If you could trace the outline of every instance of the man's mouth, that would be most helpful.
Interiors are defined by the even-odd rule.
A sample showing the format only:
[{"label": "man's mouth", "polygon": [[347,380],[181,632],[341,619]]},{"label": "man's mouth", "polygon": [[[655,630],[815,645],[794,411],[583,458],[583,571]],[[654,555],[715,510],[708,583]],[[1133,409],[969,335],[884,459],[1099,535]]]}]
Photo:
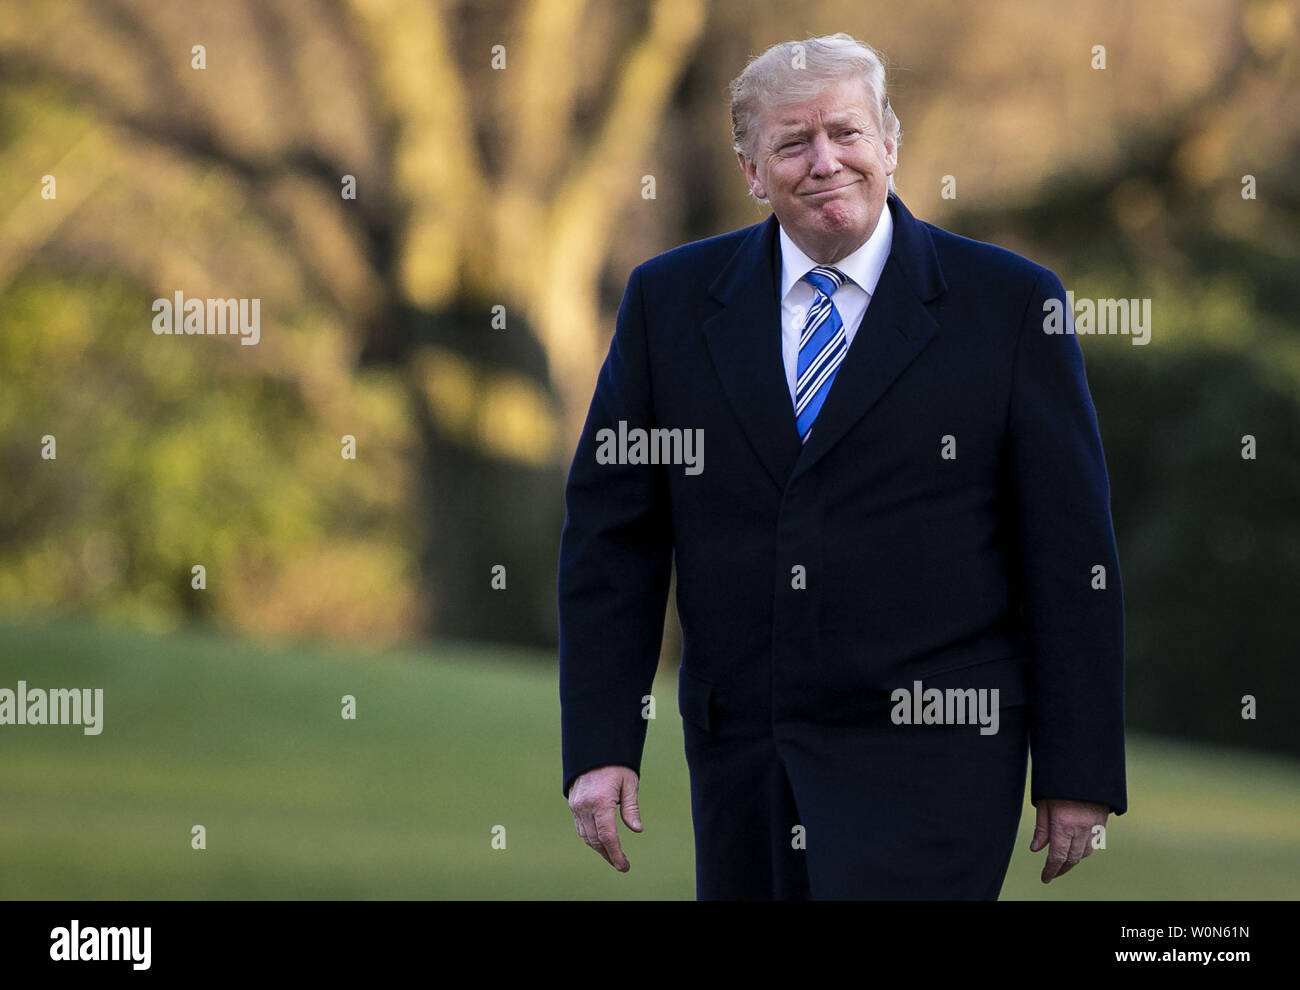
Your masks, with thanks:
[{"label": "man's mouth", "polygon": [[856,183],[846,183],[839,186],[821,190],[816,190],[802,194],[808,197],[812,197],[823,196],[840,191],[849,187]]}]

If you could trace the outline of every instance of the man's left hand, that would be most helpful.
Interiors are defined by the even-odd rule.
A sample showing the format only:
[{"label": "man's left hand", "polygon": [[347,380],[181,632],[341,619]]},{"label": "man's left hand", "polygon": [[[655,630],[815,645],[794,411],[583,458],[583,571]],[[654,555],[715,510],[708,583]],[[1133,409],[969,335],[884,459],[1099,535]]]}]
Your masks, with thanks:
[{"label": "man's left hand", "polygon": [[1050,846],[1041,877],[1043,883],[1049,883],[1053,879],[1066,873],[1093,851],[1093,827],[1105,824],[1110,810],[1107,805],[1066,799],[1040,799],[1036,808],[1037,816],[1033,839],[1030,848],[1031,852],[1037,852],[1046,846]]}]

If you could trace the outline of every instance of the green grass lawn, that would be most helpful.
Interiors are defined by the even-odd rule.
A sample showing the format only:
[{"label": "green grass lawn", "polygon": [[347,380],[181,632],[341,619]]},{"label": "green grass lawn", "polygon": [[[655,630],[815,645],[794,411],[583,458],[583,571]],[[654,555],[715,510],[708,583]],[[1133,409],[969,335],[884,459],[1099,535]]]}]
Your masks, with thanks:
[{"label": "green grass lawn", "polygon": [[[658,717],[650,726],[640,803],[646,832],[624,835],[632,871],[620,876],[578,839],[560,789],[558,697],[553,659],[497,649],[447,644],[371,655],[334,646],[263,646],[199,631],[157,636],[70,621],[0,623],[0,687],[103,687],[104,731],[93,737],[72,726],[0,726],[0,897],[89,899],[354,898],[579,898],[690,899],[694,891],[688,785],[672,678],[657,681]],[[1028,803],[1003,898],[1264,899],[1300,897],[1300,762],[1134,737],[1129,748],[1129,813],[1110,822],[1107,847],[1050,887],[1037,882],[1043,856],[1028,853],[1034,813]],[[357,720],[340,718],[341,696],[357,697]],[[191,827],[206,826],[207,849],[191,849]],[[492,849],[493,827],[504,826],[506,849]]]}]

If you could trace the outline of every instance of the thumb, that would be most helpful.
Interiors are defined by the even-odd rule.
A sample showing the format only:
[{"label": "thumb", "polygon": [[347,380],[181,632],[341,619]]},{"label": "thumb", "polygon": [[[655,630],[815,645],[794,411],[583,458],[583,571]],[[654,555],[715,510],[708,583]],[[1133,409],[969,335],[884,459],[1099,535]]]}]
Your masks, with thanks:
[{"label": "thumb", "polygon": [[1030,848],[1030,852],[1037,852],[1046,846],[1050,836],[1049,822],[1048,799],[1042,799],[1036,807],[1036,823]]},{"label": "thumb", "polygon": [[641,832],[642,828],[637,800],[638,780],[634,774],[627,774],[623,780],[620,801],[622,818],[626,825],[634,831]]}]

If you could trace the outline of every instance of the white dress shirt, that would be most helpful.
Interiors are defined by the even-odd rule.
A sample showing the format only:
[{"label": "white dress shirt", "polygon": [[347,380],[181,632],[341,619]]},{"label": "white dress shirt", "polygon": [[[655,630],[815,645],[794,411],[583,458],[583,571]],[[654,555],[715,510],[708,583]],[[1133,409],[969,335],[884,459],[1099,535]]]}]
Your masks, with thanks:
[{"label": "white dress shirt", "polygon": [[[831,297],[845,328],[847,347],[851,345],[888,258],[892,242],[892,220],[890,208],[885,204],[875,229],[866,242],[854,252],[832,266],[847,276],[848,280]],[[781,293],[782,354],[793,411],[795,398],[800,334],[808,308],[814,300],[816,289],[802,278],[817,265],[797,247],[784,230],[780,228],[779,237],[782,258]]]}]

